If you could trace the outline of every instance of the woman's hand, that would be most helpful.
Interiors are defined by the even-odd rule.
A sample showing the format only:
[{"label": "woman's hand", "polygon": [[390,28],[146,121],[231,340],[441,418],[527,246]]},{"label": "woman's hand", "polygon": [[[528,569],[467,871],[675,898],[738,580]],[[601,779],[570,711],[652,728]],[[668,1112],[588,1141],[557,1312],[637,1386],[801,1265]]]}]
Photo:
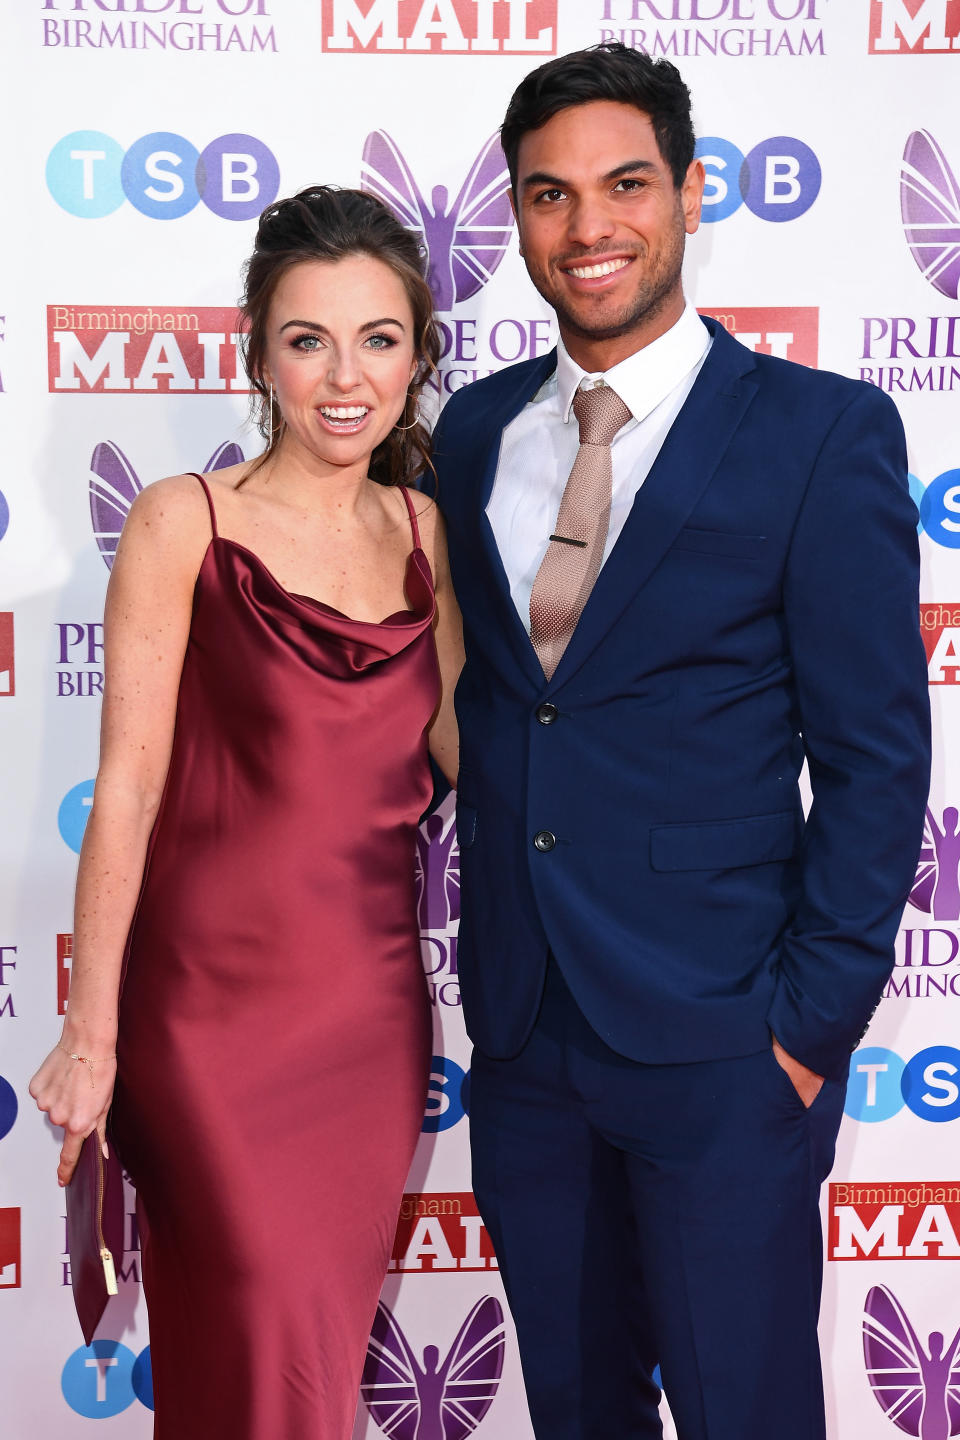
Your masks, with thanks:
[{"label": "woman's hand", "polygon": [[116,1059],[95,1058],[90,1061],[77,1060],[58,1046],[51,1051],[30,1082],[28,1091],[41,1111],[47,1114],[52,1124],[63,1128],[64,1136],[57,1173],[59,1185],[66,1186],[72,1177],[84,1139],[96,1129],[104,1148],[106,1121],[113,1095],[116,1073]]}]

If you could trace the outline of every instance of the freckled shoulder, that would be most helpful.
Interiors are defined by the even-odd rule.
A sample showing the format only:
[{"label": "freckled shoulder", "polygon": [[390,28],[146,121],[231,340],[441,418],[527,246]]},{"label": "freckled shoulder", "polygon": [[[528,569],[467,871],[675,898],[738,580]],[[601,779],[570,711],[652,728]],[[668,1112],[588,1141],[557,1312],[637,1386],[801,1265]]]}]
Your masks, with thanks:
[{"label": "freckled shoulder", "polygon": [[133,502],[119,542],[117,560],[119,566],[149,562],[156,556],[179,570],[197,572],[211,534],[210,512],[202,487],[194,476],[183,474],[162,479],[148,484]]}]

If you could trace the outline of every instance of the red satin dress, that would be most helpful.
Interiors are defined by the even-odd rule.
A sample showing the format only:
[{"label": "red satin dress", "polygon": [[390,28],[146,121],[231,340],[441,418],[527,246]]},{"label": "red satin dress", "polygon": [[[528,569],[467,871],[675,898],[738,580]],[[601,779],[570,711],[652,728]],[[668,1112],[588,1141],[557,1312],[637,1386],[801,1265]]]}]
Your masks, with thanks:
[{"label": "red satin dress", "polygon": [[414,882],[415,826],[430,797],[426,731],[439,695],[432,580],[407,492],[414,546],[407,561],[405,591],[409,606],[376,623],[355,621],[319,601],[286,591],[254,553],[218,533],[210,491],[199,475],[210,505],[213,534],[197,580],[169,771],[147,858],[142,893],[131,928],[119,1019],[118,1080],[111,1123],[119,1154],[137,1187],[154,1382],[156,1440],[347,1440],[351,1432],[366,1344],[388,1262],[402,1191],[423,1116],[431,1047],[429,1008],[418,945]]}]

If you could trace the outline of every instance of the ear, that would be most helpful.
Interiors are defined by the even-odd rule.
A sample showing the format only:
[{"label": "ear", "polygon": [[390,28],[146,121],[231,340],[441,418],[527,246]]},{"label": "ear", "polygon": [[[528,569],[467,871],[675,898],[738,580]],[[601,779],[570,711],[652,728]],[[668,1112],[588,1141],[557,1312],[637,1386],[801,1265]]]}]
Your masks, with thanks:
[{"label": "ear", "polygon": [[686,234],[694,234],[700,226],[705,176],[705,170],[701,160],[693,160],[688,168],[680,193],[681,206],[684,216]]}]

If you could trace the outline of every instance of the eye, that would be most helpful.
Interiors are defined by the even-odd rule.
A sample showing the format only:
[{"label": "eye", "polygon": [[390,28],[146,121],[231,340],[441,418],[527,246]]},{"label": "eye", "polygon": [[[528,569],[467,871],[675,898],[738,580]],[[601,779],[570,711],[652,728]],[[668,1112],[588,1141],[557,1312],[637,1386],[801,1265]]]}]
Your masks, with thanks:
[{"label": "eye", "polygon": [[623,177],[617,184],[614,189],[623,193],[637,193],[643,189],[645,182],[634,177]]},{"label": "eye", "polygon": [[320,337],[307,331],[292,338],[290,343],[292,348],[308,353],[312,353],[320,348]]},{"label": "eye", "polygon": [[553,188],[540,192],[536,197],[536,202],[555,203],[565,198],[565,192],[558,188]]},{"label": "eye", "polygon": [[381,332],[376,332],[368,337],[365,343],[372,349],[376,351],[384,351],[394,347],[398,343],[396,338],[389,334]]}]

